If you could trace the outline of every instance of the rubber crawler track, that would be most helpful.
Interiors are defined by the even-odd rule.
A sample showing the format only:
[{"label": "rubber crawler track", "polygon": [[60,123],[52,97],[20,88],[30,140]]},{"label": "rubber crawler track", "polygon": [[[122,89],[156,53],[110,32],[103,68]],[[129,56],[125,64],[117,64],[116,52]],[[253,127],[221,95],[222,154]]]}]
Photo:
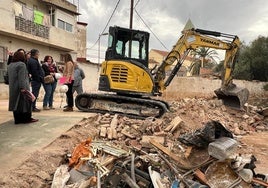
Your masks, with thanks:
[{"label": "rubber crawler track", "polygon": [[85,112],[98,113],[122,114],[126,116],[131,118],[142,119],[149,117],[150,116],[143,115],[131,114],[127,113],[123,113],[119,111],[111,111],[99,109],[92,109],[91,106],[93,99],[98,100],[115,102],[119,104],[125,103],[131,105],[131,104],[140,105],[144,107],[145,106],[149,108],[155,108],[159,109],[159,113],[154,115],[154,117],[158,118],[162,116],[163,114],[169,110],[169,106],[167,102],[159,100],[157,100],[149,98],[141,98],[111,94],[94,94],[82,93],[84,94],[77,95],[75,99],[75,104],[78,109]]}]

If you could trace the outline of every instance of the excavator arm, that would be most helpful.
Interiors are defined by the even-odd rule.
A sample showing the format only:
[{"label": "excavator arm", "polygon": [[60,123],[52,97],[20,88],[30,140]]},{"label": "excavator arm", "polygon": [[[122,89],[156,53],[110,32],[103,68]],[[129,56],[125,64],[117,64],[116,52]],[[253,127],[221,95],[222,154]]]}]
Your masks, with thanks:
[{"label": "excavator arm", "polygon": [[[182,31],[182,35],[162,63],[157,69],[154,78],[155,85],[154,92],[155,95],[160,95],[166,88],[170,84],[172,80],[179,70],[185,59],[191,50],[194,50],[200,47],[205,47],[223,50],[225,50],[224,69],[222,73],[222,81],[221,88],[215,91],[216,95],[220,98],[223,99],[232,97],[236,97],[237,93],[230,93],[231,89],[233,91],[236,86],[232,83],[233,77],[232,79],[233,72],[239,49],[241,43],[238,37],[234,35],[226,34],[218,32],[198,29],[191,29],[191,30]],[[238,99],[239,102],[232,102],[236,105],[231,105],[232,101],[228,101],[228,105],[236,107],[241,107],[247,100],[249,93],[247,89],[242,89],[242,93],[240,88],[239,90],[241,99]],[[166,71],[171,70],[171,74],[166,78]],[[174,63],[176,63],[172,70],[171,68]]]}]

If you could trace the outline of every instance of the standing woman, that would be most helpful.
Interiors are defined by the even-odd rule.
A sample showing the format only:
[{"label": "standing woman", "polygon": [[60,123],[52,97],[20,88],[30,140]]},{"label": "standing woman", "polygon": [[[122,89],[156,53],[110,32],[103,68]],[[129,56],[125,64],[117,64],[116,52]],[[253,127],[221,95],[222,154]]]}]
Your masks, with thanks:
[{"label": "standing woman", "polygon": [[54,81],[51,83],[45,83],[43,84],[45,92],[45,95],[43,101],[43,108],[44,110],[55,109],[53,106],[53,98],[55,89],[57,85],[57,79],[55,78],[55,74],[57,71],[57,69],[54,63],[53,64],[53,60],[52,56],[47,55],[44,59],[44,63],[42,65],[43,71],[44,69],[45,76],[50,75],[51,75],[54,77]]},{"label": "standing woman", "polygon": [[30,89],[29,79],[28,74],[27,68],[25,62],[25,52],[24,50],[20,50],[15,52],[12,58],[12,62],[8,65],[9,85],[9,111],[13,111],[14,120],[15,124],[24,123],[32,123],[38,121],[37,119],[33,119],[32,116],[32,102],[28,99],[25,96],[25,92],[29,91]]},{"label": "standing woman", "polygon": [[73,85],[74,81],[74,63],[70,54],[66,54],[65,57],[65,64],[63,72],[63,77],[67,78],[65,83],[68,87],[68,91],[66,92],[67,102],[67,107],[62,111],[68,112],[73,111],[74,102],[72,90]]}]

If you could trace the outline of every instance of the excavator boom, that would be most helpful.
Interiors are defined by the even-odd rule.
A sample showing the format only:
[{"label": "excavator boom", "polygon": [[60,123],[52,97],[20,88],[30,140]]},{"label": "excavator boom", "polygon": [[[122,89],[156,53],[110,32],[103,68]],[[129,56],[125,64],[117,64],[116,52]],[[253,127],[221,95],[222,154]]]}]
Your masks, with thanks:
[{"label": "excavator boom", "polygon": [[[158,68],[155,75],[154,80],[156,85],[154,93],[161,93],[168,87],[172,80],[179,70],[183,63],[185,59],[191,50],[195,50],[200,47],[205,47],[223,50],[225,50],[224,69],[222,73],[222,83],[220,88],[214,91],[219,99],[222,99],[225,105],[236,108],[240,108],[244,106],[249,96],[249,91],[245,88],[240,88],[233,84],[233,72],[238,55],[240,45],[240,41],[238,37],[234,35],[200,29],[191,29],[182,32],[182,35],[176,44]],[[166,73],[171,67],[175,63],[175,67],[171,70],[171,74],[166,78]]]}]

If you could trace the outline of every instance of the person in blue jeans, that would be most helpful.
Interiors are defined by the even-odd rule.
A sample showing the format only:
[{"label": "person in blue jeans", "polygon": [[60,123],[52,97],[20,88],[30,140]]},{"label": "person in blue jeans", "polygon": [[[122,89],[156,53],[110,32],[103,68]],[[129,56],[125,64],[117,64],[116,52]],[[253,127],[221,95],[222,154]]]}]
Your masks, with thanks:
[{"label": "person in blue jeans", "polygon": [[44,98],[43,101],[43,109],[46,110],[55,109],[53,106],[53,98],[55,89],[57,85],[57,80],[55,77],[55,73],[57,73],[57,69],[55,63],[54,65],[52,56],[47,55],[44,59],[44,63],[42,65],[43,71],[44,69],[45,76],[50,75],[52,75],[54,78],[54,82],[50,83],[44,83],[43,85],[45,92]]},{"label": "person in blue jeans", "polygon": [[28,71],[31,76],[31,80],[32,92],[36,98],[36,99],[32,104],[32,111],[35,112],[40,112],[40,108],[39,110],[36,106],[36,101],[39,95],[40,88],[44,78],[44,73],[43,69],[42,69],[38,59],[39,57],[39,51],[36,49],[32,49],[31,52],[31,56],[28,61]]}]

